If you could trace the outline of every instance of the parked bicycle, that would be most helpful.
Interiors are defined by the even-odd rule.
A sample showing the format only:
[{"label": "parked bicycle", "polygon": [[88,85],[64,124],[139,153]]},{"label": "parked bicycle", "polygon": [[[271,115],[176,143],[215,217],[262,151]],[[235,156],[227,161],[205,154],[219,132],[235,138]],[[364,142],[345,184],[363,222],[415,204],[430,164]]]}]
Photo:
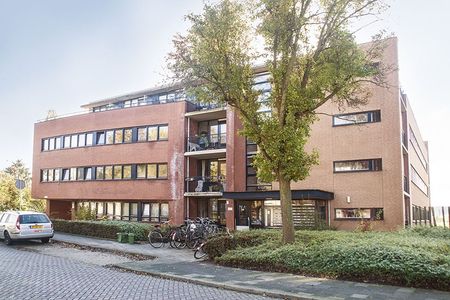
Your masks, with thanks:
[{"label": "parked bicycle", "polygon": [[[206,245],[208,241],[206,240],[205,240],[197,247],[194,253],[194,258],[199,259],[206,259],[207,257],[207,253],[205,250],[205,245]],[[221,228],[220,229],[220,234],[224,234],[230,236],[232,236],[231,235],[228,228],[224,227],[223,227]]]},{"label": "parked bicycle", "polygon": [[170,247],[175,247],[173,243],[174,240],[173,237],[175,234],[175,230],[169,228],[169,222],[167,221],[162,223],[162,225],[156,225],[154,230],[151,231],[148,236],[149,242],[152,247],[156,248],[160,248],[167,243],[169,243]]}]

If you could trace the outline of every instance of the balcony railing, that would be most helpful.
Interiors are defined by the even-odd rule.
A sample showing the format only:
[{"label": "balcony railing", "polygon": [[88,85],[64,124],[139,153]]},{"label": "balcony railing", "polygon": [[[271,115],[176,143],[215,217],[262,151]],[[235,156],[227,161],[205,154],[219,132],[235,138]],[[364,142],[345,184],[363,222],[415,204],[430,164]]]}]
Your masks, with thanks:
[{"label": "balcony railing", "polygon": [[207,150],[220,149],[226,148],[226,134],[224,133],[222,134],[214,134],[197,136],[189,137],[187,140],[187,150],[188,152],[197,151]]},{"label": "balcony railing", "polygon": [[213,109],[222,108],[226,106],[224,104],[212,103],[195,103],[195,109],[196,111],[209,110]]},{"label": "balcony railing", "polygon": [[223,192],[225,189],[226,182],[224,177],[220,176],[211,176],[207,177],[201,176],[196,176],[194,177],[190,177],[186,178],[187,184],[187,192]]}]

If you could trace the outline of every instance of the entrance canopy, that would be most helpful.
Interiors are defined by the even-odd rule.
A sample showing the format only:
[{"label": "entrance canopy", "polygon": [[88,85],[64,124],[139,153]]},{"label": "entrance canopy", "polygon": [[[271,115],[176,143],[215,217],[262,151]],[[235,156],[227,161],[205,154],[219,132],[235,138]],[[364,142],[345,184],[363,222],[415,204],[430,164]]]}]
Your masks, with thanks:
[{"label": "entrance canopy", "polygon": [[[276,200],[280,199],[280,191],[259,191],[251,192],[245,191],[247,192],[223,192],[223,198],[237,200]],[[292,200],[334,200],[334,193],[320,190],[292,190]]]}]

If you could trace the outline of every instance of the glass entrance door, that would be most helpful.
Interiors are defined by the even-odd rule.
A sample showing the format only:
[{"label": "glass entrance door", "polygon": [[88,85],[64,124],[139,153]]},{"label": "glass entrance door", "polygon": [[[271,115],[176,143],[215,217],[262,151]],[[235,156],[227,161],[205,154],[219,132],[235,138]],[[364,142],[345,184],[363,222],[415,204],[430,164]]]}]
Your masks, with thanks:
[{"label": "glass entrance door", "polygon": [[251,206],[250,202],[246,202],[240,201],[241,202],[237,202],[236,225],[237,226],[245,226],[249,227],[250,225],[250,212]]}]

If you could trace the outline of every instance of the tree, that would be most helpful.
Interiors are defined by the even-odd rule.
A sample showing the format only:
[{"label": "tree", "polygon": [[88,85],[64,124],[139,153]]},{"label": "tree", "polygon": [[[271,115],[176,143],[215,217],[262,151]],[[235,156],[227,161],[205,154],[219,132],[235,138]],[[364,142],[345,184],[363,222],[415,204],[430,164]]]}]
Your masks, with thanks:
[{"label": "tree", "polygon": [[[45,200],[32,199],[31,194],[31,178],[29,170],[21,160],[17,160],[2,171],[0,171],[0,211],[11,210],[18,210],[22,209],[38,211],[45,211]],[[17,179],[25,180],[25,187],[21,192],[15,185]]]},{"label": "tree", "polygon": [[[198,101],[223,103],[234,109],[239,115],[243,124],[242,134],[257,143],[259,151],[254,160],[254,165],[257,169],[259,178],[266,182],[279,181],[283,229],[283,243],[294,242],[294,229],[292,217],[292,207],[291,182],[306,179],[313,165],[318,163],[318,151],[309,153],[304,149],[310,135],[311,125],[318,119],[317,110],[331,100],[341,107],[365,105],[371,94],[366,84],[383,85],[386,67],[379,63],[383,48],[381,35],[375,36],[371,44],[363,50],[358,46],[350,29],[352,22],[366,16],[376,14],[385,7],[379,0],[258,0],[247,6],[233,0],[223,0],[214,5],[205,5],[201,15],[190,14],[186,17],[192,24],[186,35],[177,35],[174,39],[174,51],[169,54],[169,67],[175,76]],[[255,62],[262,58],[271,76],[272,93],[267,99],[262,100],[261,93],[252,88]],[[258,113],[262,103],[271,108],[271,113]],[[258,42],[263,41],[264,50],[257,49]]]}]

